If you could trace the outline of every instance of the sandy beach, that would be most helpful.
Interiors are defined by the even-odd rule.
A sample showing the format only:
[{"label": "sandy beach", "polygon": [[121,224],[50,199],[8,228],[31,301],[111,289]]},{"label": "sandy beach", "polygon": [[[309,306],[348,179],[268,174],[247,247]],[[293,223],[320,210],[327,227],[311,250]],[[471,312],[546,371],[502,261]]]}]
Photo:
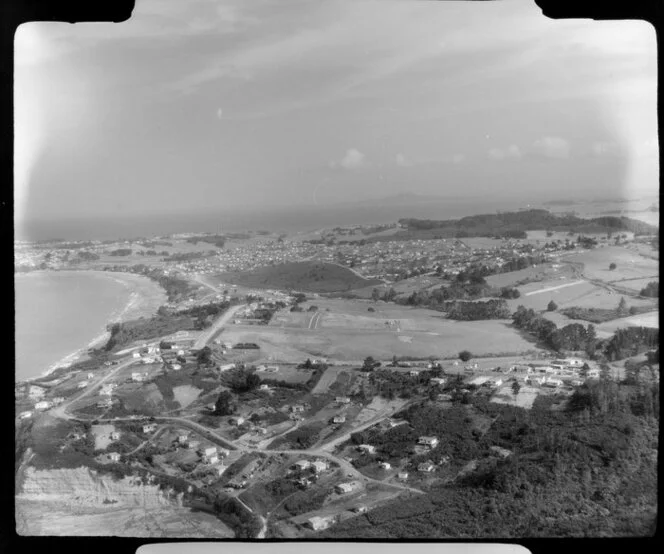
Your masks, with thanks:
[{"label": "sandy beach", "polygon": [[[154,315],[160,306],[167,302],[166,292],[155,282],[146,277],[129,273],[111,272],[86,270],[86,273],[97,274],[104,278],[113,280],[131,291],[127,302],[123,308],[113,313],[107,322],[108,324],[142,318],[149,318]],[[57,369],[70,366],[87,358],[87,351],[92,348],[98,348],[104,345],[111,337],[105,326],[98,330],[98,334],[85,345],[54,363],[41,374],[24,380],[29,381],[42,378],[52,373]]]}]

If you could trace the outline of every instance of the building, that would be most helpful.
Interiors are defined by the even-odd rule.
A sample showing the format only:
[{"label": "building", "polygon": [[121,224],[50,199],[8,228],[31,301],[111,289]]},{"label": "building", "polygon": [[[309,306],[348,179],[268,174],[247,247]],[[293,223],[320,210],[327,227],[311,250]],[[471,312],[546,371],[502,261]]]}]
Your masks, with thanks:
[{"label": "building", "polygon": [[409,475],[408,472],[404,471],[400,471],[397,476],[399,480],[407,480]]},{"label": "building", "polygon": [[33,407],[37,410],[46,410],[50,408],[51,406],[51,402],[47,401],[38,401]]},{"label": "building", "polygon": [[438,445],[439,441],[440,440],[436,437],[428,436],[423,436],[418,438],[418,444],[429,447],[430,448],[434,448]]},{"label": "building", "polygon": [[293,465],[299,470],[304,470],[308,469],[311,465],[311,463],[307,460],[299,460]]},{"label": "building", "polygon": [[409,375],[415,377],[419,376],[419,370],[410,370],[409,373]]},{"label": "building", "polygon": [[191,450],[195,450],[199,447],[200,443],[200,441],[189,441],[187,444],[187,448]]},{"label": "building", "polygon": [[113,404],[113,403],[112,399],[108,398],[109,399],[104,399],[97,402],[96,406],[99,408],[111,408]]},{"label": "building", "polygon": [[179,364],[172,364],[171,367],[171,369],[176,371],[181,369],[181,365]]},{"label": "building", "polygon": [[219,461],[219,459],[216,453],[213,455],[204,457],[204,463],[208,465],[216,465]]},{"label": "building", "polygon": [[138,351],[134,351],[132,354],[132,357],[135,359],[137,359],[141,357],[141,355]]},{"label": "building", "polygon": [[339,493],[340,494],[344,494],[349,493],[353,491],[356,485],[354,482],[349,482],[347,483],[342,483],[335,486],[335,492]]},{"label": "building", "polygon": [[443,378],[431,378],[428,382],[432,385],[441,386],[445,384],[446,382],[447,381]]},{"label": "building", "polygon": [[262,384],[259,386],[259,390],[267,391],[271,390],[270,389],[269,385],[265,384]]},{"label": "building", "polygon": [[542,383],[546,386],[551,387],[559,387],[563,386],[563,381],[559,379],[551,378],[544,383]]},{"label": "building", "polygon": [[418,471],[421,472],[432,472],[435,468],[433,462],[429,461],[421,463],[418,466]]},{"label": "building", "polygon": [[230,363],[232,364],[226,364],[219,367],[219,370],[222,372],[234,369],[236,367],[234,363]]},{"label": "building", "polygon": [[188,442],[189,438],[187,434],[180,434],[177,439],[178,443],[181,444],[185,444]]},{"label": "building", "polygon": [[131,380],[134,382],[142,382],[144,379],[143,375],[141,373],[137,372],[133,372],[131,375]]},{"label": "building", "polygon": [[206,448],[202,448],[199,452],[201,456],[208,458],[212,456],[216,456],[217,455],[217,451],[216,447],[204,447]]},{"label": "building", "polygon": [[113,441],[119,440],[120,438],[120,433],[116,431],[114,431],[110,433],[110,439]]},{"label": "building", "polygon": [[586,371],[586,377],[589,379],[599,379],[600,375],[600,370],[596,368],[593,368]]},{"label": "building", "polygon": [[88,382],[86,381],[82,381],[78,383],[77,388],[80,389],[86,388],[88,386]]},{"label": "building", "polygon": [[44,388],[35,385],[31,385],[29,389],[28,394],[31,399],[38,399],[43,397],[45,393],[46,392]]},{"label": "building", "polygon": [[245,418],[241,416],[234,416],[229,419],[229,422],[234,425],[238,426],[242,425],[245,421]]},{"label": "building", "polygon": [[291,406],[291,412],[296,413],[300,413],[305,411],[304,406],[300,405],[295,405]]},{"label": "building", "polygon": [[337,396],[335,400],[337,403],[342,404],[346,404],[350,403],[350,398],[345,396]]},{"label": "building", "polygon": [[111,462],[119,462],[121,458],[121,455],[117,452],[113,452],[109,453],[108,457]]},{"label": "building", "polygon": [[65,399],[63,398],[65,397],[54,397],[52,400],[53,405],[59,405],[63,403]]},{"label": "building", "polygon": [[375,446],[366,444],[362,444],[358,445],[357,450],[366,453],[370,454],[374,454],[375,452]]},{"label": "building", "polygon": [[95,375],[91,372],[88,372],[87,375],[87,379],[92,379],[94,376]]},{"label": "building", "polygon": [[353,512],[358,513],[366,513],[368,509],[367,508],[365,505],[358,505],[352,509]]},{"label": "building", "polygon": [[150,433],[155,431],[157,427],[158,426],[154,423],[149,423],[151,424],[147,424],[143,425],[142,429],[143,433]]},{"label": "building", "polygon": [[380,468],[384,470],[388,470],[391,469],[391,464],[387,462],[380,462],[379,464]]},{"label": "building", "polygon": [[311,465],[316,473],[321,473],[327,470],[328,466],[327,462],[320,460],[316,460],[318,461],[314,461]]},{"label": "building", "polygon": [[329,528],[334,522],[334,516],[319,517],[321,516],[313,516],[307,520],[307,525],[313,530],[323,530]]},{"label": "building", "polygon": [[333,423],[337,424],[341,424],[346,422],[346,418],[345,415],[338,415],[333,418]]},{"label": "building", "polygon": [[19,414],[19,419],[24,419],[29,418],[32,416],[32,412],[28,411],[24,411]]}]

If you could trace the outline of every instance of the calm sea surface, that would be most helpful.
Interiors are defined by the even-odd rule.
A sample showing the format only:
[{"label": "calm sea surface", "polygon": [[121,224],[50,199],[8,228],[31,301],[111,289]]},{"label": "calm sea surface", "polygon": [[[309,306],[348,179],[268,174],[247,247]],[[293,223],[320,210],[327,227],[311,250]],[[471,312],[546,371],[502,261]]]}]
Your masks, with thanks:
[{"label": "calm sea surface", "polygon": [[102,274],[83,272],[39,272],[15,275],[16,321],[16,381],[38,376],[74,352],[86,348],[88,344],[103,333],[108,322],[126,306],[131,292],[130,286]]}]

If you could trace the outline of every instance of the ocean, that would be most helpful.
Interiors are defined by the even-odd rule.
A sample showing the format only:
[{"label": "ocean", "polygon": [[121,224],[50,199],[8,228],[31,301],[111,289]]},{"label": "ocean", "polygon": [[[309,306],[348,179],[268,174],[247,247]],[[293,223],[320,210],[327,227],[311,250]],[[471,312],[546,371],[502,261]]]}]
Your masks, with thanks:
[{"label": "ocean", "polygon": [[59,272],[38,272],[15,275],[15,377],[17,381],[38,377],[57,365],[71,360],[71,355],[78,351],[85,351],[90,343],[104,334],[107,323],[117,317],[127,305],[132,293],[131,285],[110,275],[94,272],[63,271]]}]

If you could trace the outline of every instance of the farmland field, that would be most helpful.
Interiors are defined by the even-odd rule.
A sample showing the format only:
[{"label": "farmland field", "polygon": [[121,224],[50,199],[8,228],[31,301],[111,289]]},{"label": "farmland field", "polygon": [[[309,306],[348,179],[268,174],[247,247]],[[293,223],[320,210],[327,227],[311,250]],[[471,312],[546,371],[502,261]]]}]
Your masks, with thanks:
[{"label": "farmland field", "polygon": [[523,281],[531,281],[536,282],[567,278],[571,278],[573,274],[572,269],[566,265],[552,263],[554,264],[545,264],[529,267],[521,270],[488,276],[486,280],[489,285],[495,287],[500,287],[513,286]]},{"label": "farmland field", "polygon": [[614,333],[616,329],[634,326],[639,326],[655,328],[659,328],[659,312],[656,311],[651,312],[614,320],[597,325],[597,330],[606,333]]},{"label": "farmland field", "polygon": [[314,370],[299,369],[294,365],[280,365],[278,372],[260,372],[256,373],[264,380],[265,379],[283,381],[290,383],[304,383],[309,380]]},{"label": "farmland field", "polygon": [[491,402],[514,405],[526,409],[530,409],[538,395],[541,393],[540,389],[534,387],[522,386],[516,398],[514,396],[510,386],[503,386],[491,397]]},{"label": "farmland field", "polygon": [[[562,258],[566,261],[584,264],[583,272],[586,277],[607,282],[611,282],[634,278],[658,278],[659,269],[657,260],[645,257],[624,247],[616,246],[609,246],[569,255]],[[608,269],[611,263],[615,263],[617,267],[613,270]]]}]

